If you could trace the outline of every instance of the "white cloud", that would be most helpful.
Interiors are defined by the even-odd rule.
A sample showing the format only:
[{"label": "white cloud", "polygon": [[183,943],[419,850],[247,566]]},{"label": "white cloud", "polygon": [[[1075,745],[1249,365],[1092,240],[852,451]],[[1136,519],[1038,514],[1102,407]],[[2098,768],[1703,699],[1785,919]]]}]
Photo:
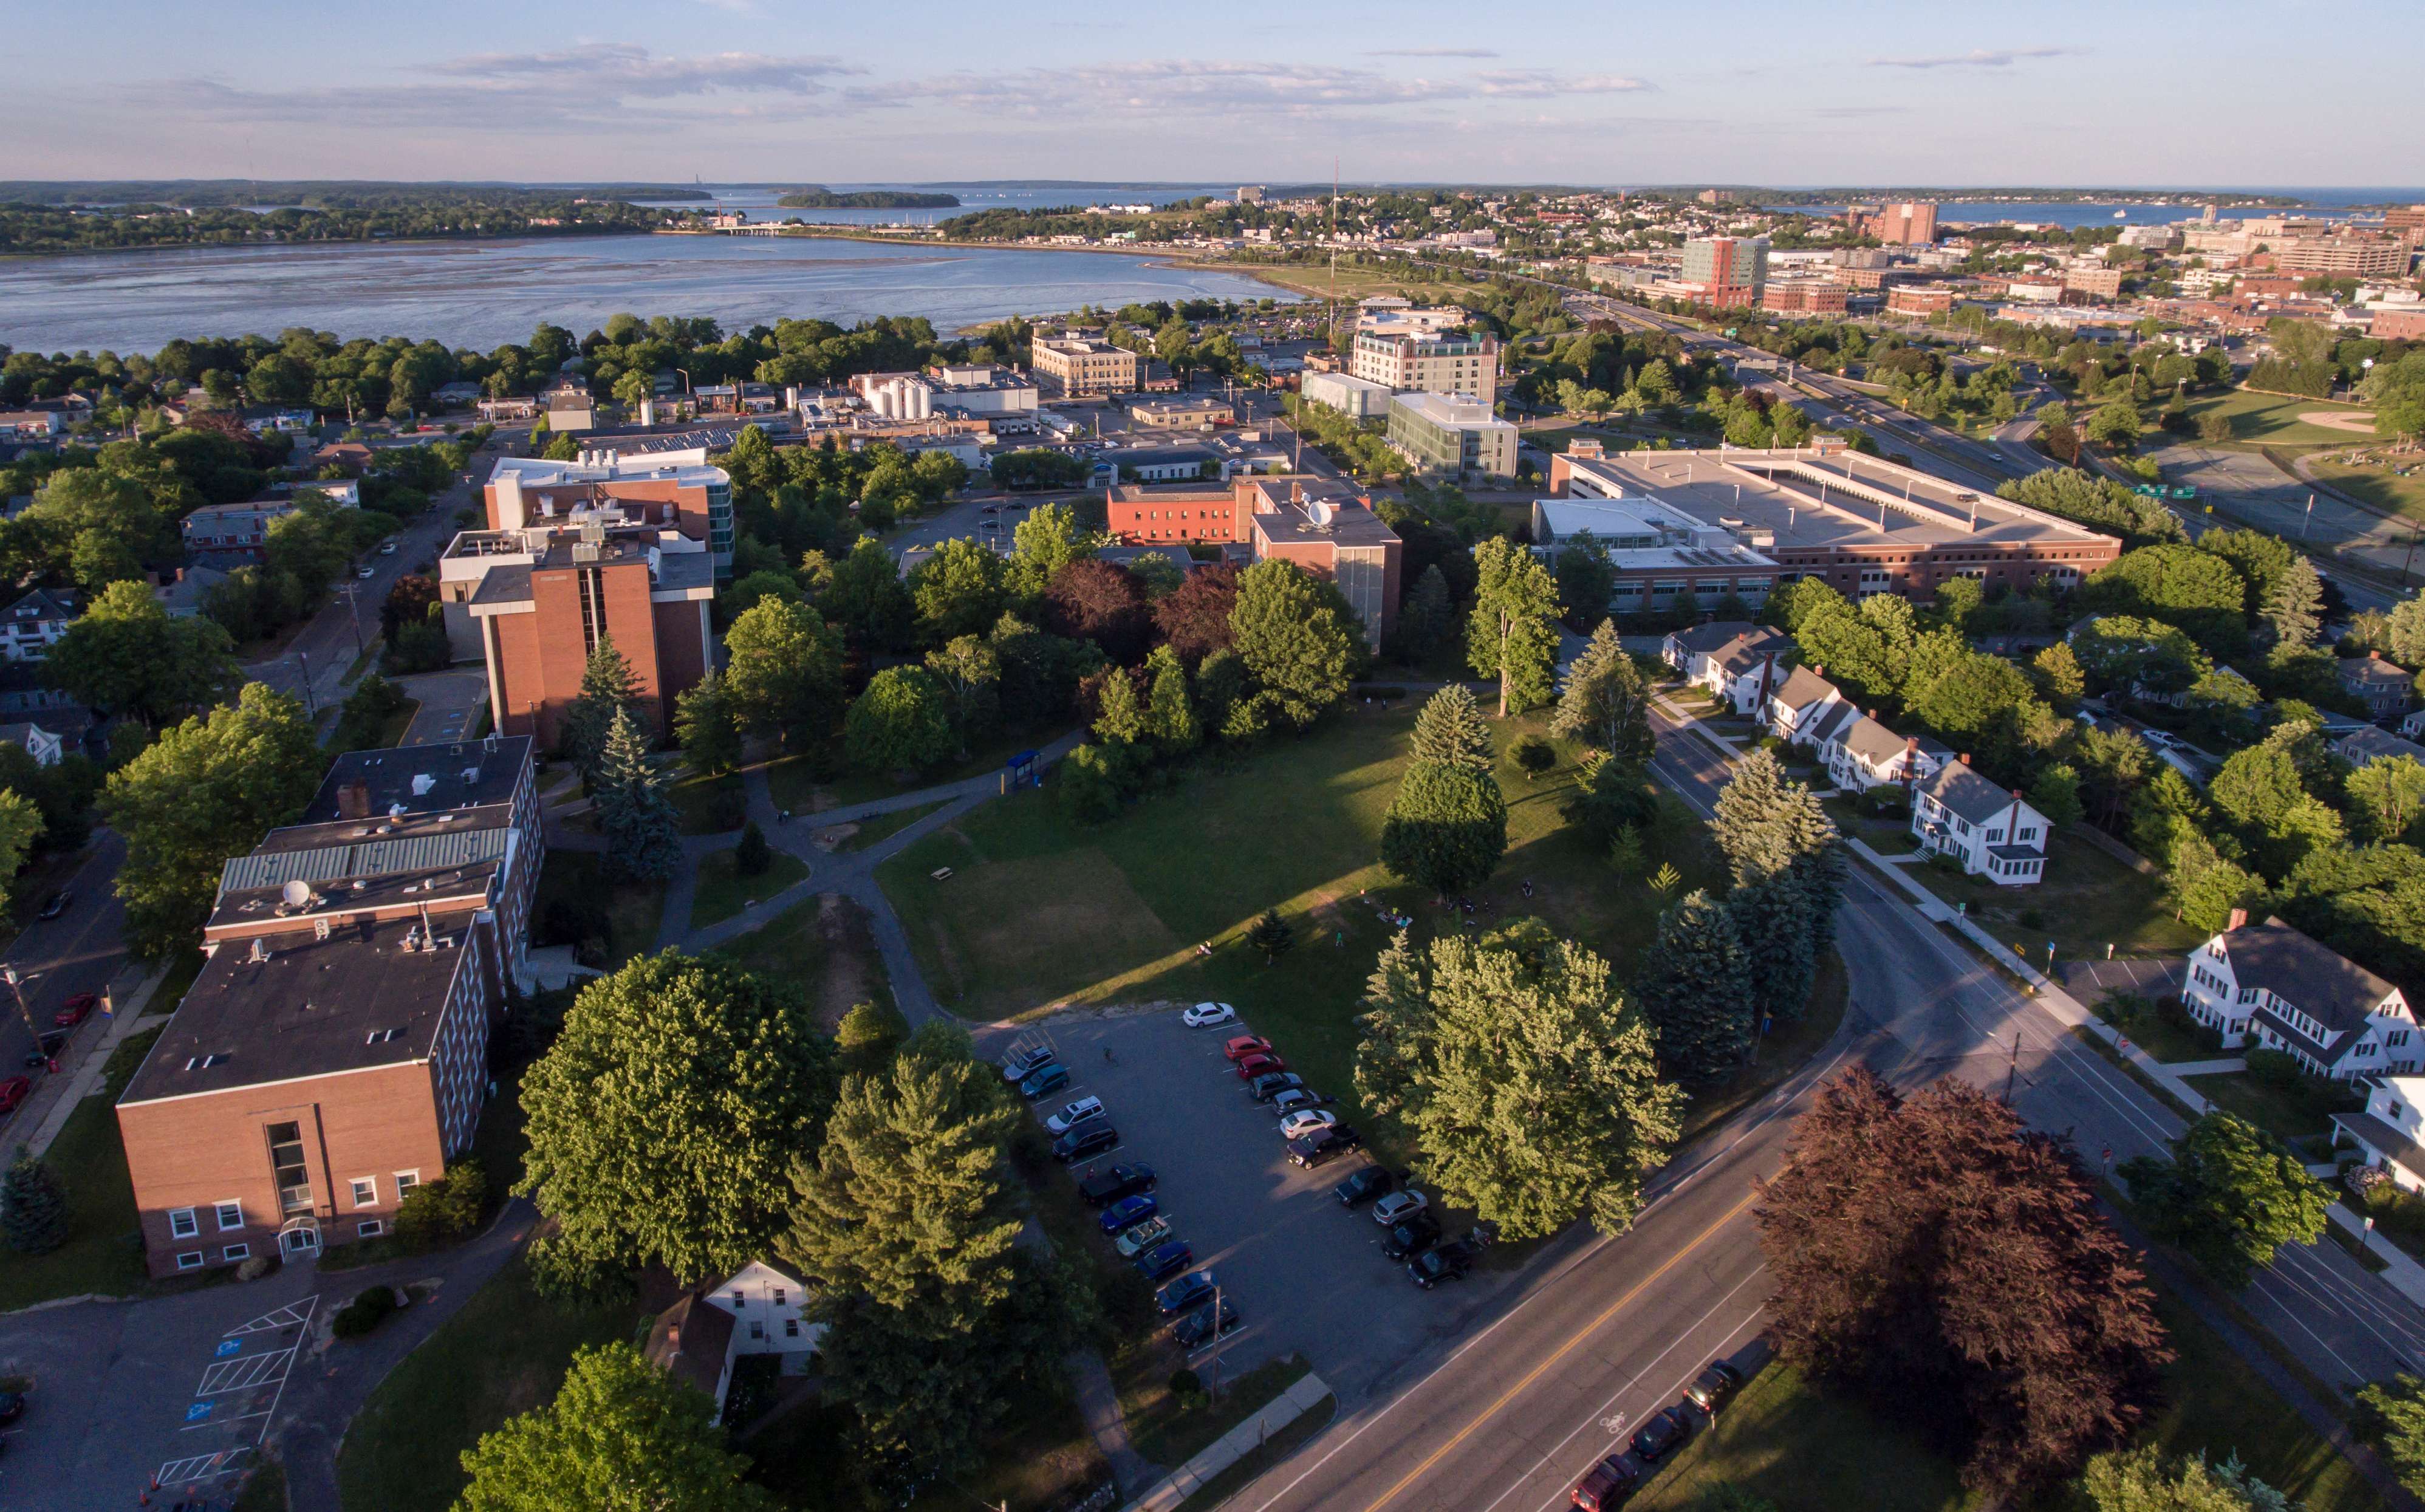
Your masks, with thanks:
[{"label": "white cloud", "polygon": [[1875,57],[1868,60],[1870,66],[1921,70],[1954,68],[2009,68],[2017,61],[2085,55],[2085,49],[2071,47],[2043,47],[2025,49],[1975,49],[1966,54],[1903,57]]},{"label": "white cloud", "polygon": [[1486,71],[1474,75],[1480,93],[1489,96],[1548,97],[1644,91],[1652,88],[1643,81],[1626,76],[1606,74],[1566,74],[1548,70]]},{"label": "white cloud", "polygon": [[731,90],[756,91],[820,89],[834,76],[864,73],[866,70],[829,57],[800,56],[783,56],[736,52],[688,56],[660,56],[635,44],[602,43],[579,46],[560,52],[510,55],[477,55],[429,65],[426,71],[441,76],[478,80],[516,88],[576,85],[586,91],[657,98]]},{"label": "white cloud", "polygon": [[1498,51],[1486,48],[1460,48],[1437,47],[1433,48],[1408,48],[1371,50],[1360,56],[1380,57],[1492,59],[1502,56]]}]

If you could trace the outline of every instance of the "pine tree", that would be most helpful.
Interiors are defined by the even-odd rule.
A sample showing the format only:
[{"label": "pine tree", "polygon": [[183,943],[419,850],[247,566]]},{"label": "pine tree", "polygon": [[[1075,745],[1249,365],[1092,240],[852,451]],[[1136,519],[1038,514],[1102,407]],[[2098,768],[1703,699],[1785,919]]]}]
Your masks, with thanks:
[{"label": "pine tree", "polygon": [[628,880],[660,879],[669,877],[683,859],[677,811],[666,792],[666,779],[650,761],[645,742],[628,708],[616,709],[592,783],[599,827],[606,841],[608,868]]},{"label": "pine tree", "polygon": [[1105,741],[1133,743],[1144,738],[1148,729],[1146,709],[1138,695],[1134,678],[1127,669],[1116,667],[1110,670],[1102,684],[1098,716],[1093,726],[1094,732]]},{"label": "pine tree", "polygon": [[2323,601],[2320,578],[2311,564],[2302,556],[2276,579],[2259,612],[2278,645],[2305,648],[2312,644],[2322,621]]},{"label": "pine tree", "polygon": [[1646,957],[1639,989],[1644,1008],[1657,1034],[1661,1062],[1673,1075],[1691,1080],[1713,1078],[1741,1065],[1751,1044],[1753,1028],[1750,976],[1744,950],[1726,909],[1702,890],[1688,894],[1662,916],[1657,939]]},{"label": "pine tree", "polygon": [[1421,959],[1412,947],[1407,931],[1400,929],[1383,950],[1368,981],[1364,999],[1369,1010],[1357,1021],[1361,1033],[1355,1075],[1357,1089],[1371,1112],[1386,1118],[1398,1114],[1411,1091],[1411,1079],[1419,1068],[1418,1046],[1428,1011]]},{"label": "pine tree", "polygon": [[1609,844],[1609,860],[1612,867],[1621,878],[1630,878],[1641,874],[1646,863],[1646,856],[1640,827],[1628,826],[1619,829]]},{"label": "pine tree", "polygon": [[1469,665],[1477,674],[1497,677],[1500,684],[1499,716],[1520,713],[1550,700],[1558,638],[1554,623],[1558,611],[1557,587],[1547,568],[1528,548],[1504,538],[1492,537],[1473,548],[1479,577],[1469,639]]},{"label": "pine tree", "polygon": [[743,753],[742,732],[722,674],[713,671],[678,698],[675,726],[686,765],[700,775],[712,777],[730,772],[740,764]]},{"label": "pine tree", "polygon": [[592,780],[618,711],[637,711],[640,701],[639,683],[609,635],[602,635],[586,661],[580,692],[560,726],[560,752],[587,780]]},{"label": "pine tree", "polygon": [[40,1254],[57,1250],[68,1239],[70,1216],[65,1192],[50,1168],[25,1146],[21,1145],[16,1159],[0,1181],[0,1232],[11,1248],[23,1253]]},{"label": "pine tree", "polygon": [[771,868],[773,858],[772,849],[763,830],[754,819],[746,824],[734,853],[734,869],[737,875],[753,877],[765,874]]},{"label": "pine tree", "polygon": [[1798,1018],[1807,1005],[1814,975],[1815,944],[1801,877],[1791,873],[1735,888],[1725,904],[1745,956],[1754,1012],[1783,1021]]},{"label": "pine tree", "polygon": [[1418,762],[1408,766],[1386,819],[1380,844],[1380,859],[1394,875],[1430,889],[1440,897],[1453,896],[1486,880],[1505,853],[1507,812],[1504,796],[1493,774],[1460,765]]},{"label": "pine tree", "polygon": [[1648,761],[1656,749],[1648,716],[1649,690],[1632,658],[1622,649],[1613,620],[1603,619],[1570,669],[1550,729],[1552,734],[1586,744],[1623,761],[1639,764]]},{"label": "pine tree", "polygon": [[1447,580],[1437,562],[1425,569],[1401,608],[1397,634],[1399,656],[1414,668],[1426,666],[1444,650],[1454,628],[1453,597]]},{"label": "pine tree", "polygon": [[1246,936],[1247,943],[1264,954],[1267,965],[1276,961],[1278,956],[1292,949],[1296,941],[1293,930],[1274,908],[1261,915],[1250,928]]},{"label": "pine tree", "polygon": [[1165,645],[1150,653],[1145,666],[1151,684],[1145,715],[1146,734],[1165,753],[1176,755],[1193,748],[1200,738],[1200,726],[1191,703],[1185,668],[1175,651]]},{"label": "pine tree", "polygon": [[1414,764],[1461,767],[1487,775],[1494,767],[1491,733],[1486,717],[1471,691],[1461,684],[1451,684],[1432,695],[1419,713],[1411,741],[1411,760]]}]

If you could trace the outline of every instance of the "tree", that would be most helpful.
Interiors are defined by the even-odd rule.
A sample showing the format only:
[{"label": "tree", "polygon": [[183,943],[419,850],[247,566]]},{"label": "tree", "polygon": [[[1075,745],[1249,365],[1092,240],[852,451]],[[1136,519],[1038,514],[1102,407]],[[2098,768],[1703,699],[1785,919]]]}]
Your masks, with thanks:
[{"label": "tree", "polygon": [[1275,558],[1254,564],[1240,574],[1238,594],[1231,617],[1232,643],[1259,694],[1272,710],[1301,730],[1345,698],[1358,654],[1360,633],[1336,592],[1293,563]]},{"label": "tree", "polygon": [[1503,718],[1549,700],[1558,638],[1552,624],[1558,611],[1557,588],[1546,568],[1524,547],[1505,538],[1494,537],[1478,543],[1472,551],[1480,574],[1468,640],[1469,664],[1476,674],[1500,679],[1499,716]]},{"label": "tree", "polygon": [[2079,607],[2091,614],[2143,617],[2175,626],[2196,641],[2210,656],[2228,657],[2246,649],[2246,585],[2236,568],[2223,557],[2189,546],[2165,544],[2132,550],[2091,575],[2075,595]]},{"label": "tree", "polygon": [[1569,671],[1550,728],[1553,736],[1579,741],[1627,763],[1647,763],[1656,748],[1648,717],[1649,690],[1636,665],[1621,646],[1613,620],[1603,619]]},{"label": "tree", "polygon": [[1245,942],[1264,955],[1267,965],[1274,963],[1279,956],[1293,948],[1296,942],[1294,931],[1274,908],[1259,917],[1247,932]]},{"label": "tree", "polygon": [[742,613],[725,633],[729,664],[722,680],[738,725],[753,733],[780,735],[785,741],[824,736],[842,700],[843,649],[841,638],[814,607],[780,599],[767,597]]},{"label": "tree", "polygon": [[517,1194],[531,1198],[553,1226],[532,1251],[548,1274],[567,1278],[657,1263],[683,1279],[719,1276],[769,1253],[789,1226],[789,1165],[797,1151],[816,1146],[836,1090],[832,1049],[801,996],[720,957],[695,958],[668,952],[637,959],[583,988],[551,1050],[525,1071],[521,1088],[530,1147]]},{"label": "tree", "polygon": [[[1843,890],[1846,866],[1839,833],[1807,784],[1788,781],[1773,752],[1756,751],[1738,765],[1719,797],[1710,830],[1727,859],[1738,889],[1775,880],[1788,884],[1791,894],[1758,911],[1758,917],[1771,923],[1798,920],[1807,938],[1799,947],[1787,936],[1744,939],[1745,949],[1757,958],[1775,955],[1781,961],[1819,960],[1834,941],[1834,915]],[[1808,982],[1796,993],[1785,978],[1773,978],[1760,996],[1765,1005],[1787,1015],[1798,1014]]]},{"label": "tree", "polygon": [[137,955],[155,960],[194,942],[195,933],[209,913],[226,857],[246,853],[267,830],[293,821],[316,789],[326,761],[300,703],[260,684],[248,684],[234,702],[172,727],[110,777],[100,805],[102,814],[126,840],[127,853],[113,888],[126,908],[128,941]]},{"label": "tree", "polygon": [[640,684],[609,634],[602,633],[587,657],[580,691],[560,725],[561,752],[588,782],[594,782],[597,767],[618,713],[628,713],[641,708]]},{"label": "tree", "polygon": [[1519,768],[1525,772],[1528,782],[1551,770],[1557,764],[1557,750],[1550,741],[1536,733],[1528,732],[1518,739],[1511,748],[1510,755]]},{"label": "tree", "polygon": [[947,761],[956,745],[950,716],[950,698],[935,677],[919,667],[893,667],[877,673],[850,709],[844,723],[845,748],[851,762],[863,769],[877,772],[913,772]]},{"label": "tree", "polygon": [[1413,764],[1453,766],[1487,775],[1496,768],[1489,725],[1471,691],[1461,684],[1449,684],[1433,694],[1419,712],[1410,742],[1410,758]]},{"label": "tree", "polygon": [[2259,612],[2276,645],[2305,648],[2312,645],[2322,623],[2323,601],[2321,581],[2312,565],[2302,556],[2282,572],[2265,595]]},{"label": "tree", "polygon": [[1002,658],[991,643],[975,635],[962,635],[927,653],[923,664],[943,688],[950,699],[953,727],[958,737],[964,758],[978,736],[995,728],[1001,714]]},{"label": "tree", "polygon": [[1176,587],[1153,603],[1153,623],[1165,643],[1191,670],[1198,667],[1208,655],[1229,649],[1232,642],[1230,620],[1237,598],[1239,572],[1233,565],[1222,561],[1188,570]]},{"label": "tree", "polygon": [[1906,1097],[1864,1068],[1827,1081],[1796,1126],[1784,1171],[1762,1185],[1757,1216],[1762,1250],[1777,1284],[1768,1311],[1783,1358],[1824,1383],[1866,1399],[1942,1440],[1965,1445],[1963,1480],[1981,1490],[2014,1491],[2044,1487],[2074,1472],[2090,1454],[2127,1442],[2159,1401],[2159,1369],[2171,1359],[2148,1289],[2127,1244],[2096,1212],[2093,1188],[2066,1139],[2027,1129],[2009,1107],[1954,1077]]},{"label": "tree", "polygon": [[618,707],[598,761],[598,769],[591,784],[594,809],[605,844],[608,871],[628,880],[661,880],[671,876],[683,860],[678,812],[666,792],[666,779],[649,759],[646,742],[629,710]]},{"label": "tree", "polygon": [[0,1232],[11,1249],[27,1254],[45,1254],[60,1248],[70,1236],[71,1215],[66,1193],[48,1166],[26,1146],[21,1145],[15,1159],[0,1181]]},{"label": "tree", "polygon": [[1419,958],[1402,932],[1383,955],[1367,994],[1357,1070],[1357,1089],[1376,1110],[1398,1117],[1414,1137],[1425,1172],[1449,1202],[1472,1208],[1515,1239],[1543,1236],[1582,1216],[1605,1234],[1624,1231],[1641,1210],[1643,1177],[1663,1160],[1680,1133],[1681,1092],[1659,1079],[1650,1029],[1614,989],[1606,961],[1571,941],[1557,939],[1537,920],[1525,920],[1479,940],[1441,937]]},{"label": "tree", "polygon": [[763,876],[770,870],[774,854],[762,828],[753,819],[745,824],[734,852],[734,870],[737,875],[747,877]]},{"label": "tree", "polygon": [[1553,576],[1561,616],[1567,625],[1577,628],[1606,618],[1614,589],[1616,571],[1607,549],[1585,533],[1555,554]]},{"label": "tree", "polygon": [[34,800],[12,789],[0,789],[0,911],[8,907],[16,879],[45,828],[44,817]]},{"label": "tree", "polygon": [[1145,670],[1151,683],[1146,712],[1145,730],[1147,736],[1167,755],[1180,755],[1196,747],[1202,733],[1190,700],[1186,670],[1176,652],[1166,646],[1156,648],[1148,657]]},{"label": "tree", "polygon": [[1408,766],[1385,821],[1380,843],[1380,859],[1393,875],[1423,886],[1444,899],[1486,881],[1506,849],[1506,804],[1494,775],[1467,767],[1418,761]]},{"label": "tree", "polygon": [[2032,662],[2033,680],[2043,696],[2066,707],[2084,696],[2086,684],[2081,666],[2067,642],[2058,641],[2038,652]]},{"label": "tree", "polygon": [[1017,599],[1031,601],[1040,598],[1050,582],[1070,562],[1091,557],[1100,545],[1100,538],[1079,524],[1075,512],[1066,504],[1046,504],[1034,508],[1014,529],[1014,545],[1005,580],[1005,589]]},{"label": "tree", "polygon": [[907,1021],[896,1007],[864,1000],[848,1009],[837,1026],[836,1044],[842,1070],[872,1075],[888,1070],[909,1032]]},{"label": "tree", "polygon": [[2090,1460],[2078,1484],[2078,1499],[2088,1512],[2300,1512],[2300,1505],[2250,1474],[2235,1456],[2209,1465],[2202,1452],[2173,1460],[2158,1445],[2150,1444],[2128,1451],[2100,1455]]},{"label": "tree", "polygon": [[2414,1493],[2425,1488],[2425,1381],[2402,1372],[2391,1381],[2371,1383],[2357,1392],[2361,1437],[2377,1445],[2398,1472],[2402,1485]]},{"label": "tree", "polygon": [[2406,754],[2376,759],[2351,772],[2344,783],[2346,794],[2364,823],[2368,839],[2377,844],[2408,840],[2412,828],[2425,812],[2425,764]]},{"label": "tree", "polygon": [[549,1404],[510,1419],[460,1456],[468,1480],[455,1505],[463,1512],[551,1512],[575,1506],[594,1512],[757,1512],[774,1505],[763,1490],[743,1477],[749,1461],[729,1451],[711,1399],[655,1366],[627,1343],[577,1349],[560,1390]]},{"label": "tree", "polygon": [[[906,642],[916,607],[910,593],[899,577],[897,563],[890,549],[871,537],[860,537],[842,560],[826,568],[815,552],[803,560],[803,577],[811,580],[814,603],[826,621],[842,630],[854,643],[864,648],[888,649]],[[822,587],[812,580],[819,575],[812,568],[824,568]]]},{"label": "tree", "polygon": [[2086,438],[2092,442],[2119,450],[2134,445],[2142,432],[2143,426],[2137,406],[2125,394],[2114,397],[2091,414],[2084,427]]},{"label": "tree", "polygon": [[720,776],[736,768],[744,758],[741,728],[722,673],[714,671],[678,697],[675,728],[686,763],[694,772],[709,777]]},{"label": "tree", "polygon": [[1726,910],[1705,891],[1694,891],[1662,915],[1657,939],[1645,959],[1636,991],[1655,1030],[1662,1066],[1681,1078],[1703,1081],[1741,1066],[1752,1042],[1755,1029],[1749,971],[1743,945]]},{"label": "tree", "polygon": [[1098,701],[1098,714],[1091,729],[1103,741],[1131,746],[1146,737],[1147,713],[1133,676],[1124,668],[1114,667],[1104,672]]},{"label": "tree", "polygon": [[1143,583],[1123,566],[1089,556],[1068,563],[1046,585],[1042,604],[1044,627],[1055,635],[1094,641],[1112,663],[1131,667],[1142,659],[1151,636],[1153,619]]},{"label": "tree", "polygon": [[2201,440],[2210,444],[2227,443],[2235,438],[2236,428],[2231,415],[2217,408],[2201,415],[2198,421],[2198,433]]},{"label": "tree", "polygon": [[931,643],[939,644],[961,635],[984,635],[997,621],[1004,608],[1005,566],[1001,555],[972,539],[956,538],[943,541],[911,572],[908,582],[921,634]]},{"label": "tree", "polygon": [[2313,1244],[2324,1234],[2330,1198],[2326,1188],[2306,1174],[2301,1158],[2271,1134],[2226,1113],[2210,1110],[2171,1141],[2171,1163],[2142,1155],[2116,1167],[2156,1236],[2177,1245],[2224,1286],[2236,1292],[2286,1244]]},{"label": "tree", "polygon": [[104,588],[46,654],[40,669],[45,681],[93,708],[133,716],[152,728],[210,706],[223,696],[237,675],[227,631],[206,617],[171,619],[145,583],[113,582]]}]

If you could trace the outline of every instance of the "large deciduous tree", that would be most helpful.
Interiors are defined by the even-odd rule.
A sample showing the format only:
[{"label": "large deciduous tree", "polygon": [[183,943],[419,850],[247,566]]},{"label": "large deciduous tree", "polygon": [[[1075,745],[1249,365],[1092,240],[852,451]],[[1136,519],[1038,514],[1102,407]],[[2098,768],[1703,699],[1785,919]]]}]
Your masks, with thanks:
[{"label": "large deciduous tree", "polygon": [[2371,1383],[2357,1393],[2360,1435],[2374,1444],[2399,1473],[2401,1483],[2412,1492],[2425,1493],[2425,1381],[2403,1371],[2389,1381]]},{"label": "large deciduous tree", "polygon": [[2219,1110],[2203,1115],[2171,1142],[2171,1162],[2142,1155],[2116,1168],[2156,1235],[2178,1246],[2224,1286],[2238,1290],[2286,1244],[2313,1244],[2324,1234],[2331,1198],[2325,1187],[2306,1173],[2302,1159],[2270,1133]]},{"label": "large deciduous tree", "polygon": [[1603,619],[1570,669],[1550,728],[1552,735],[1576,740],[1629,764],[1646,763],[1654,752],[1655,743],[1648,718],[1649,689],[1637,666],[1620,645],[1613,620]]},{"label": "large deciduous tree", "polygon": [[1153,620],[1164,641],[1192,671],[1206,656],[1232,646],[1230,619],[1238,594],[1238,569],[1225,561],[1189,569],[1178,587],[1153,604]]},{"label": "large deciduous tree", "polygon": [[40,669],[45,681],[95,709],[129,716],[153,728],[211,705],[235,680],[236,668],[228,634],[208,618],[172,619],[146,585],[132,581],[110,583],[47,652]]},{"label": "large deciduous tree", "polygon": [[460,1512],[558,1512],[575,1506],[592,1512],[757,1512],[774,1505],[762,1489],[743,1478],[749,1461],[727,1449],[724,1431],[714,1422],[715,1404],[696,1389],[674,1379],[626,1343],[577,1350],[561,1388],[549,1403],[508,1420],[460,1456],[469,1479],[456,1504]]},{"label": "large deciduous tree", "polygon": [[769,596],[740,614],[725,634],[730,664],[723,674],[728,697],[742,727],[755,734],[781,736],[787,742],[824,737],[840,707],[843,680],[843,640],[814,607]]},{"label": "large deciduous tree", "polygon": [[1480,573],[1468,639],[1469,664],[1476,674],[1499,679],[1499,715],[1502,717],[1549,701],[1558,640],[1554,622],[1559,611],[1557,587],[1544,565],[1524,546],[1500,536],[1477,543],[1472,552]]},{"label": "large deciduous tree", "polygon": [[918,667],[894,667],[879,672],[852,705],[844,722],[845,749],[853,764],[866,770],[881,772],[917,771],[947,760],[956,747],[950,695],[933,674]]},{"label": "large deciduous tree", "polygon": [[1938,1439],[1961,1457],[1966,1483],[2002,1492],[2040,1488],[2076,1472],[2089,1455],[2123,1444],[2144,1422],[2158,1399],[2158,1371],[2172,1357],[2131,1249],[2095,1210],[2092,1186],[2066,1140],[2027,1129],[2009,1107],[1951,1078],[1906,1098],[1864,1068],[1828,1081],[1796,1126],[1786,1169],[1760,1188],[1759,1241],[1777,1285],[1769,1312],[1785,1358]]},{"label": "large deciduous tree", "polygon": [[1493,774],[1462,766],[1419,762],[1408,766],[1386,818],[1380,843],[1380,858],[1393,875],[1425,887],[1440,897],[1452,896],[1486,881],[1505,851],[1507,810],[1504,795]]},{"label": "large deciduous tree", "polygon": [[1336,590],[1293,563],[1273,558],[1254,565],[1240,574],[1238,593],[1231,616],[1232,643],[1256,687],[1256,700],[1301,730],[1345,698],[1358,653],[1359,627],[1342,606]]},{"label": "large deciduous tree", "polygon": [[927,643],[939,645],[960,635],[986,634],[998,619],[1005,605],[1005,566],[1001,555],[972,539],[956,538],[941,542],[911,573],[908,581],[920,632]]},{"label": "large deciduous tree", "polygon": [[1053,574],[1043,593],[1044,626],[1053,634],[1094,641],[1111,662],[1125,667],[1141,662],[1149,642],[1153,621],[1143,582],[1125,568],[1092,556],[1068,562]]}]

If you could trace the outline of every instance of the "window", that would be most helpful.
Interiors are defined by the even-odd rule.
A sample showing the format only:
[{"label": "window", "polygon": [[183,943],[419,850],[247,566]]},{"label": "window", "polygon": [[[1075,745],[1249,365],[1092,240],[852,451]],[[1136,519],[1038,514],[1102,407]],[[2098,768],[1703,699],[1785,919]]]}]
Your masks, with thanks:
[{"label": "window", "polygon": [[221,1232],[241,1229],[245,1221],[240,1202],[233,1200],[224,1200],[216,1204],[215,1213],[217,1228]]},{"label": "window", "polygon": [[762,1341],[765,1338],[763,1325],[758,1322],[752,1322],[749,1326],[751,1339],[755,1341]]},{"label": "window", "polygon": [[376,1178],[355,1178],[349,1182],[352,1204],[358,1208],[373,1206],[377,1204]]},{"label": "window", "polygon": [[358,1237],[368,1238],[379,1236],[385,1230],[381,1219],[365,1219],[358,1224]]},{"label": "window", "polygon": [[2386,1110],[2388,1116],[2394,1118],[2400,1117],[2403,1111],[2402,1105],[2397,1099],[2387,1102]]},{"label": "window", "polygon": [[799,1320],[795,1318],[787,1318],[784,1323],[785,1338],[796,1338],[800,1336],[800,1327]]},{"label": "window", "polygon": [[176,1258],[176,1267],[180,1272],[201,1267],[204,1262],[204,1255],[199,1251],[180,1253]]},{"label": "window", "polygon": [[193,1238],[200,1231],[195,1208],[184,1208],[171,1211],[168,1214],[172,1238]]},{"label": "window", "polygon": [[240,1262],[249,1257],[249,1246],[240,1243],[226,1246],[223,1250],[223,1260],[227,1262]]},{"label": "window", "polygon": [[268,1126],[265,1130],[282,1216],[310,1215],[314,1202],[298,1123],[283,1122]]},{"label": "window", "polygon": [[420,1184],[417,1171],[396,1172],[393,1179],[399,1201],[411,1190]]},{"label": "window", "polygon": [[787,1289],[779,1287],[773,1290],[773,1305],[779,1307],[786,1305],[787,1297]]},{"label": "window", "polygon": [[746,1306],[747,1300],[745,1290],[736,1287],[731,1294],[731,1300],[734,1308],[738,1309]]}]

